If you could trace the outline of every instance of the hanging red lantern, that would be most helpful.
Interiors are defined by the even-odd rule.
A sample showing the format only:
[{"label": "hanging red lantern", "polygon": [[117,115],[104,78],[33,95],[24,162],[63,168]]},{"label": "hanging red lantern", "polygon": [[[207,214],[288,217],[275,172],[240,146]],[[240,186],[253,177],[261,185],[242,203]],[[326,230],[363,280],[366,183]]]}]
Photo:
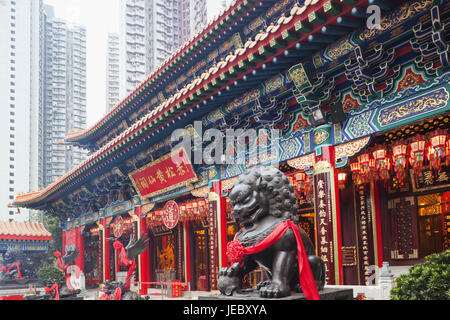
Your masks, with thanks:
[{"label": "hanging red lantern", "polygon": [[420,135],[417,135],[417,136],[413,138],[410,144],[410,153],[409,162],[414,171],[416,175],[420,176],[422,173],[422,169],[425,157],[426,144],[426,140],[424,136]]},{"label": "hanging red lantern", "polygon": [[200,215],[198,205],[196,201],[193,201],[192,203],[193,213],[195,216],[199,216]]},{"label": "hanging red lantern", "polygon": [[370,181],[371,172],[370,171],[370,154],[366,153],[359,156],[358,155],[358,160],[360,164],[360,175],[361,181],[362,183],[366,183]]},{"label": "hanging red lantern", "polygon": [[360,178],[361,170],[359,161],[354,161],[356,162],[350,163],[351,173],[352,171],[352,177],[355,184],[360,184]]},{"label": "hanging red lantern", "polygon": [[347,178],[347,173],[344,171],[342,171],[338,173],[338,183],[339,189],[345,189]]},{"label": "hanging red lantern", "polygon": [[198,201],[199,212],[200,216],[205,216],[206,214],[206,203],[205,199],[203,199]]},{"label": "hanging red lantern", "polygon": [[185,222],[183,221],[187,221],[186,209],[186,205],[185,204],[181,204],[180,206],[179,204],[180,216],[180,221]]},{"label": "hanging red lantern", "polygon": [[305,189],[305,184],[307,180],[307,176],[306,173],[302,172],[295,174],[295,178],[297,183],[297,188],[300,192]]},{"label": "hanging red lantern", "polygon": [[307,201],[310,202],[312,201],[313,189],[313,182],[310,176],[306,175],[307,178],[306,179],[304,189],[304,193]]},{"label": "hanging red lantern", "polygon": [[433,168],[437,171],[441,169],[441,164],[442,160],[445,156],[445,149],[447,137],[447,130],[440,130],[440,129],[433,132],[430,137],[430,145],[428,154],[428,158],[430,163],[430,169]]},{"label": "hanging red lantern", "polygon": [[394,171],[396,172],[396,175],[399,180],[403,180],[406,176],[407,158],[407,144],[402,141],[398,141],[400,142],[395,143],[392,148],[392,154]]},{"label": "hanging red lantern", "polygon": [[385,147],[383,146],[378,146],[373,153],[373,156],[375,164],[375,169],[378,173],[379,178],[382,180],[387,181],[390,177],[390,161],[388,157],[388,153]]}]

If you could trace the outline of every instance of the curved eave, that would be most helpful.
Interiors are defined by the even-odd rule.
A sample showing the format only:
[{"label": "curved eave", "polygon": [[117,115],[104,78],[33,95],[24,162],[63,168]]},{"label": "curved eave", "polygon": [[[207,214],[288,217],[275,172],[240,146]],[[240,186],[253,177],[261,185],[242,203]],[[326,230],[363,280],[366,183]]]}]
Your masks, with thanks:
[{"label": "curved eave", "polygon": [[4,240],[23,241],[50,241],[52,240],[52,236],[28,236],[10,235],[0,235],[0,240]]},{"label": "curved eave", "polygon": [[[18,196],[12,206],[17,207],[29,207],[44,201],[57,192],[67,190],[70,186],[80,182],[84,176],[98,170],[100,166],[112,161],[134,145],[143,141],[171,124],[175,123],[175,119],[180,118],[182,113],[186,113],[200,107],[202,103],[218,95],[231,83],[244,79],[248,74],[251,78],[252,72],[277,56],[282,57],[286,49],[292,49],[297,43],[308,39],[311,33],[320,34],[321,25],[317,25],[308,33],[303,33],[298,31],[299,26],[307,20],[310,13],[322,10],[323,3],[319,2],[306,11],[296,7],[292,10],[290,16],[280,18],[276,25],[272,25],[255,37],[254,41],[248,40],[244,47],[232,52],[216,66],[211,68],[171,97],[137,121],[130,127],[90,156],[78,166],[74,168],[59,179],[41,191]],[[336,17],[330,17],[324,25],[331,23]],[[348,13],[350,6],[342,11],[342,16]]]},{"label": "curved eave", "polygon": [[250,9],[252,5],[259,1],[253,0],[236,0],[229,5],[228,9],[223,11],[202,30],[201,30],[170,56],[135,89],[103,118],[90,128],[82,131],[74,132],[66,136],[65,143],[74,143],[87,142],[99,131],[115,118],[122,113],[122,111],[137,99],[139,99],[140,95],[151,86],[161,81],[171,73],[178,70],[182,64],[189,62],[198,50],[205,46],[213,40],[213,36],[227,28],[232,22],[232,18],[243,15],[246,11]]}]

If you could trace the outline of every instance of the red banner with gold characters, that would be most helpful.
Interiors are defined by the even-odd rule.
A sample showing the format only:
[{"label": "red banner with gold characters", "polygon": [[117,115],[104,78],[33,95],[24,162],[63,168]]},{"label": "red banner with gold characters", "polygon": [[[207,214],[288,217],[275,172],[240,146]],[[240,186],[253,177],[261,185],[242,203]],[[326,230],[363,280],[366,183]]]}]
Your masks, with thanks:
[{"label": "red banner with gold characters", "polygon": [[[142,167],[129,174],[129,176],[136,190],[141,197],[151,197],[182,186],[191,182],[197,181],[197,177],[184,149],[180,149],[175,152],[162,157],[157,160]],[[172,159],[172,154],[176,154],[177,160]]]}]

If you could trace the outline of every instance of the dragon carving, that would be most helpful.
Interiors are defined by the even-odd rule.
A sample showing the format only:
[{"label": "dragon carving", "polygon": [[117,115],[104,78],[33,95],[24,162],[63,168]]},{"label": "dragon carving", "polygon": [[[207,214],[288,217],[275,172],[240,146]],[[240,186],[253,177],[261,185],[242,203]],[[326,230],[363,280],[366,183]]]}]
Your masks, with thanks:
[{"label": "dragon carving", "polygon": [[33,260],[23,251],[18,249],[10,249],[4,254],[3,261],[3,265],[0,270],[2,274],[1,282],[4,283],[15,283],[15,282],[24,284],[30,281],[36,280],[36,274]]}]

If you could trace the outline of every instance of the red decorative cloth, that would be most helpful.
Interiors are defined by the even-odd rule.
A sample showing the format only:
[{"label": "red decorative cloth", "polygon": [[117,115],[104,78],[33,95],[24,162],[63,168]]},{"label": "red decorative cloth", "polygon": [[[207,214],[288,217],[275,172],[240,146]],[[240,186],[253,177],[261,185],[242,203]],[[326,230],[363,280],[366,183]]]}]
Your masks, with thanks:
[{"label": "red decorative cloth", "polygon": [[[60,269],[62,269],[65,275],[66,283],[71,292],[75,290],[71,284],[70,281],[70,275],[67,271],[69,267],[68,265],[63,265],[61,253],[59,251],[55,251],[54,254],[55,257],[57,257],[57,262]],[[78,273],[78,270],[77,271]]]},{"label": "red decorative cloth", "polygon": [[129,267],[127,274],[127,277],[125,282],[125,286],[126,290],[129,290],[130,286],[131,278],[135,269],[136,265],[135,261],[132,260],[127,257],[125,248],[124,247],[122,243],[118,241],[117,241],[113,243],[113,247],[119,252],[120,262],[124,265],[128,267]]},{"label": "red decorative cloth", "polygon": [[45,287],[45,292],[46,294],[50,294],[51,292],[55,291],[55,299],[53,300],[59,300],[59,294],[58,285],[56,282],[51,288],[47,287]]},{"label": "red decorative cloth", "polygon": [[[122,290],[119,286],[114,292],[114,300],[121,300],[122,294]],[[100,299],[103,300],[111,300],[111,296],[105,293],[101,295]]]},{"label": "red decorative cloth", "polygon": [[298,267],[300,283],[305,297],[309,300],[321,300],[318,292],[303,244],[298,227],[290,220],[286,220],[275,228],[267,237],[253,246],[245,247],[237,240],[237,233],[234,240],[227,245],[227,255],[232,263],[236,263],[241,262],[245,255],[251,255],[262,251],[271,246],[281,238],[288,229],[292,229],[296,239],[297,245]]}]

